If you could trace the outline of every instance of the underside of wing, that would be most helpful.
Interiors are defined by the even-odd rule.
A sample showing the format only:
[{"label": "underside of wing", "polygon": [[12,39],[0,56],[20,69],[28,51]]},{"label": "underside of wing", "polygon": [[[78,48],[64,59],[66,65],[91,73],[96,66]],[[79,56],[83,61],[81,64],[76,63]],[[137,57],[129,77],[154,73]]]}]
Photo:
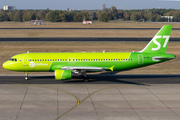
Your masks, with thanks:
[{"label": "underside of wing", "polygon": [[104,71],[105,68],[101,67],[85,67],[71,66],[65,66],[60,69],[65,70],[74,70],[87,71]]}]

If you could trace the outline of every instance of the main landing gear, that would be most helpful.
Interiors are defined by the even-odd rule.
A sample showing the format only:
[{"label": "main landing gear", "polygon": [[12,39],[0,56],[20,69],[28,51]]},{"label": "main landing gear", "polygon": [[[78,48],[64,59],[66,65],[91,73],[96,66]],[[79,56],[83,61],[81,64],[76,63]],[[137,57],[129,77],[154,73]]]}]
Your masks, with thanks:
[{"label": "main landing gear", "polygon": [[26,80],[28,80],[28,72],[26,72],[25,79]]},{"label": "main landing gear", "polygon": [[89,78],[88,78],[86,73],[85,72],[81,73],[81,74],[83,78],[83,81],[86,82],[90,81],[89,80]]}]

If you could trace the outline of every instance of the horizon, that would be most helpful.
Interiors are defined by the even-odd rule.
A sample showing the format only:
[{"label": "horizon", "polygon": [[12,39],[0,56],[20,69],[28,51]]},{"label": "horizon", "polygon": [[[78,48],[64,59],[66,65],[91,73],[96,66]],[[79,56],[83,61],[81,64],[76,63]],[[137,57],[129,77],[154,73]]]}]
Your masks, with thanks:
[{"label": "horizon", "polygon": [[54,0],[48,1],[50,0],[37,0],[39,1],[33,0],[29,1],[19,0],[7,0],[1,2],[1,8],[2,10],[3,6],[9,5],[7,6],[15,6],[17,10],[24,10],[28,9],[35,10],[45,10],[49,8],[49,10],[66,10],[67,8],[77,10],[102,10],[102,7],[104,3],[106,6],[106,8],[110,8],[111,6],[115,6],[119,11],[119,9],[126,10],[133,10],[150,9],[154,9],[152,8],[159,9],[179,9],[179,6],[180,0],[139,0],[128,0],[124,1],[114,0],[108,1],[110,0],[97,0],[99,1],[93,0],[84,2],[83,0],[75,0],[77,1],[69,0],[64,0],[58,1]]}]

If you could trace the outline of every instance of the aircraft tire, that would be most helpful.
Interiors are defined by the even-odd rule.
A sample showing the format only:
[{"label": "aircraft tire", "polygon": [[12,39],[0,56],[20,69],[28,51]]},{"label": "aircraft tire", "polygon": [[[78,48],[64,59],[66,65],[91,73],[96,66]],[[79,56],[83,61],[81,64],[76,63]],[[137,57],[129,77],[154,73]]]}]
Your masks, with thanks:
[{"label": "aircraft tire", "polygon": [[28,77],[25,77],[25,80],[28,80]]},{"label": "aircraft tire", "polygon": [[86,82],[88,82],[90,80],[86,77],[84,77],[83,81]]}]

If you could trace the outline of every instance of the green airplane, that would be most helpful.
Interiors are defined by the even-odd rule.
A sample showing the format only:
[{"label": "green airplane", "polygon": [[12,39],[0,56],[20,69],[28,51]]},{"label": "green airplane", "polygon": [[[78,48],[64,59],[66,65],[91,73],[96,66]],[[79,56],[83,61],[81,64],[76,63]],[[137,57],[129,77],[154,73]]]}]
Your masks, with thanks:
[{"label": "green airplane", "polygon": [[27,81],[28,77],[28,72],[54,72],[55,74],[55,79],[58,80],[65,80],[70,79],[74,76],[78,76],[82,74],[83,80],[87,82],[89,80],[86,73],[88,72],[117,71],[129,70],[132,69],[146,66],[154,64],[163,62],[169,60],[174,59],[176,56],[172,54],[167,54],[166,52],[169,40],[172,27],[172,25],[164,25],[159,31],[152,39],[144,49],[138,52],[113,52],[91,53],[27,53],[19,54],[14,56],[3,64],[3,68],[14,71],[26,72],[25,80],[26,79]]}]

